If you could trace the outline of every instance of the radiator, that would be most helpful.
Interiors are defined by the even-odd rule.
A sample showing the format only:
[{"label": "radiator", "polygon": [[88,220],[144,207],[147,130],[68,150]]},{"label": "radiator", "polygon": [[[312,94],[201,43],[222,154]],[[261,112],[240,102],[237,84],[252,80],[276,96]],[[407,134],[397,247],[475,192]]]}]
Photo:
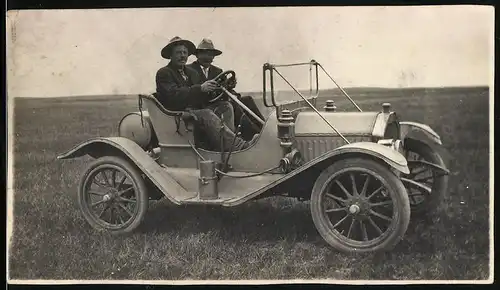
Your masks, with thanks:
[{"label": "radiator", "polygon": [[[335,136],[296,136],[295,139],[297,148],[301,153],[304,161],[307,162],[329,151],[337,148],[341,146],[346,145],[345,141],[341,137]],[[371,142],[371,136],[361,136],[347,137],[346,135],[346,139],[351,143],[356,142]]]}]

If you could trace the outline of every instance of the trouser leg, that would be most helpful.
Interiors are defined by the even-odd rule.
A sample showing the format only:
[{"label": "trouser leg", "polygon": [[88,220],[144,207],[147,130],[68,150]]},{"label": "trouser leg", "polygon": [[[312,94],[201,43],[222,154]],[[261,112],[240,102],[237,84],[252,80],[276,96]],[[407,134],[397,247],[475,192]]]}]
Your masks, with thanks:
[{"label": "trouser leg", "polygon": [[226,101],[219,101],[209,106],[210,109],[227,125],[230,130],[234,132],[235,130],[235,118],[233,105],[230,102]]},{"label": "trouser leg", "polygon": [[[241,131],[243,139],[249,140],[256,134],[260,133],[262,129],[262,124],[257,121],[251,116],[243,109],[239,105],[235,104],[234,107],[235,112],[234,117],[237,125],[238,123],[239,125],[241,119],[241,126],[242,125]],[[249,96],[240,97],[240,101],[246,106],[253,112],[263,120],[265,120],[256,105],[253,99]],[[242,119],[241,118],[245,113],[245,115]]]},{"label": "trouser leg", "polygon": [[264,120],[264,118],[257,106],[254,100],[251,96],[244,96],[239,100],[244,104],[254,113],[258,116],[263,120]]},{"label": "trouser leg", "polygon": [[[232,145],[234,139],[234,145],[233,150],[241,150],[249,146],[248,142],[237,136],[235,139],[235,134],[229,127],[225,125],[219,117],[210,109],[193,110],[192,113],[196,116],[198,120],[196,123],[197,127],[205,133],[203,134],[208,140],[214,149],[220,151],[229,151]],[[221,136],[222,138],[222,144],[223,148],[221,148]],[[221,131],[221,126],[223,127]]]}]

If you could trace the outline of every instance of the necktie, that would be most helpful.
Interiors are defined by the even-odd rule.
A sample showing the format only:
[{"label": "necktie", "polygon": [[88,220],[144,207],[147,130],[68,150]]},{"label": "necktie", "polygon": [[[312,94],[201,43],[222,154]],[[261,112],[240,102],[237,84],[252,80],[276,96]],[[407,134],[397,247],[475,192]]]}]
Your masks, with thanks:
[{"label": "necktie", "polygon": [[187,80],[187,76],[184,72],[184,70],[180,69],[182,70],[179,70],[180,75],[182,76],[184,80]]}]

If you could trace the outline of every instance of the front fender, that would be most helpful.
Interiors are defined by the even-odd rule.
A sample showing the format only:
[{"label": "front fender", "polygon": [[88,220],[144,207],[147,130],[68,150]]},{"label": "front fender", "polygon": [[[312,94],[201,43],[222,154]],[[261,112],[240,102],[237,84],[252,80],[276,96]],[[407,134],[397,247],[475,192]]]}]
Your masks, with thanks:
[{"label": "front fender", "polygon": [[304,163],[285,175],[283,179],[280,179],[279,182],[284,181],[310,169],[322,164],[335,162],[340,159],[356,156],[367,156],[372,157],[386,163],[394,169],[408,175],[410,172],[406,158],[399,152],[387,146],[372,142],[357,142],[341,146],[316,157],[315,158]]},{"label": "front fender", "polygon": [[330,152],[325,154],[324,159],[328,159],[332,156],[336,156],[345,154],[352,153],[364,154],[372,156],[382,160],[395,169],[403,173],[408,174],[410,173],[407,162],[406,158],[402,154],[395,150],[387,146],[376,143],[370,142],[358,142],[356,143],[351,143],[340,147]]},{"label": "front fender", "polygon": [[441,137],[429,126],[424,124],[413,122],[406,121],[404,122],[400,122],[401,134],[401,139],[404,143],[405,138],[410,138],[426,142],[427,143],[431,142],[442,146]]},{"label": "front fender", "polygon": [[365,155],[376,158],[386,163],[394,169],[406,174],[410,174],[406,158],[399,152],[387,146],[372,142],[357,142],[348,144],[327,152],[313,159],[299,167],[294,173],[299,173],[315,166],[329,160],[335,161],[343,158],[349,155]]},{"label": "front fender", "polygon": [[156,162],[137,144],[131,140],[121,137],[100,137],[85,141],[57,157],[60,160],[81,157],[87,155],[97,158],[108,155],[118,155],[127,159],[137,166],[166,197],[175,204],[181,204],[173,196],[184,196],[190,194],[183,188]]}]

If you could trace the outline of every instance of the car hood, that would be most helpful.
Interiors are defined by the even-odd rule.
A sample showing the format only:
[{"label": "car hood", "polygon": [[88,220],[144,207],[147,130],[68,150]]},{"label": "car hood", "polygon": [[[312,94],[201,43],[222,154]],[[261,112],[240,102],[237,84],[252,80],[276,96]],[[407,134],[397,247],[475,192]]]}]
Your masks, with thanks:
[{"label": "car hood", "polygon": [[[349,135],[371,135],[379,112],[321,112],[322,116],[335,128],[342,134]],[[300,112],[297,117],[295,123],[295,136],[308,135],[338,135],[316,112]]]}]

